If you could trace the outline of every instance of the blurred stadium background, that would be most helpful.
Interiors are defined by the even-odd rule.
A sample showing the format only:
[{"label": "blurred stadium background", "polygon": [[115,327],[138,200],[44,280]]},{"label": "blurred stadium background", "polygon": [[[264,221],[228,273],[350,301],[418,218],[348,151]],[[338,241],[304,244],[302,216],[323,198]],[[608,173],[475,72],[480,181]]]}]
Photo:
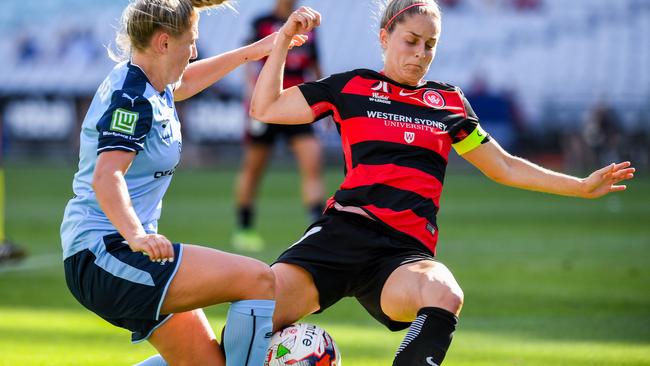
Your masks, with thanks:
[{"label": "blurred stadium background", "polygon": [[[441,260],[450,266],[465,289],[467,301],[462,324],[446,365],[650,365],[650,180],[645,172],[650,166],[650,0],[439,0],[443,10],[443,34],[429,77],[463,87],[486,129],[511,151],[556,169],[582,174],[614,160],[631,159],[640,173],[626,193],[594,202],[515,191],[491,184],[457,158],[452,159],[441,216]],[[23,263],[0,265],[0,365],[107,365],[132,363],[153,352],[148,345],[128,346],[126,333],[107,325],[79,306],[67,292],[61,272],[58,227],[77,161],[79,127],[95,89],[113,66],[103,47],[112,43],[119,16],[128,0],[3,0],[0,5],[0,126],[6,185],[6,235],[31,253]],[[234,225],[232,187],[241,149],[241,139],[246,113],[242,104],[243,71],[239,70],[197,97],[179,104],[185,139],[183,161],[165,203],[161,228],[172,238],[232,250],[227,242]],[[381,54],[377,39],[377,6],[374,0],[304,0],[323,14],[319,48],[325,75],[359,67],[381,69]],[[270,262],[299,236],[307,223],[298,199],[298,178],[290,155],[280,144],[260,200],[260,231],[272,244],[257,257]],[[309,319],[324,326],[341,345],[346,366],[389,364],[402,335],[385,332],[352,301],[346,300],[325,315]],[[248,36],[250,19],[273,6],[273,0],[240,1],[235,4],[236,12],[224,8],[202,16],[199,46],[200,57],[239,47]],[[335,130],[322,121],[317,127],[327,156],[327,188],[332,193],[341,177],[340,152]],[[218,330],[223,322],[224,306],[208,312]]]},{"label": "blurred stadium background", "polygon": [[[518,153],[553,157],[555,162],[571,168],[586,169],[612,158],[633,158],[638,167],[648,166],[650,124],[650,0],[446,0],[442,2],[444,12],[443,37],[429,77],[458,85],[466,92],[486,127],[506,146]],[[93,93],[112,66],[103,46],[112,44],[117,19],[127,0],[44,0],[4,0],[0,22],[3,35],[0,42],[0,107],[5,135],[5,154],[8,159],[44,156],[72,161],[76,158],[77,128]],[[374,0],[308,0],[303,3],[319,9],[325,18],[319,34],[322,64],[325,75],[359,67],[381,69],[381,58],[377,38],[377,8]],[[204,163],[220,156],[219,148],[239,146],[246,112],[241,104],[243,75],[240,69],[199,97],[181,104],[186,138],[203,146],[217,149],[209,154],[186,154],[188,163]],[[250,19],[273,4],[273,0],[239,1],[236,12],[224,9],[203,17],[199,50],[201,55],[210,55],[240,46],[248,36]],[[328,150],[338,150],[332,128],[322,132]]]}]

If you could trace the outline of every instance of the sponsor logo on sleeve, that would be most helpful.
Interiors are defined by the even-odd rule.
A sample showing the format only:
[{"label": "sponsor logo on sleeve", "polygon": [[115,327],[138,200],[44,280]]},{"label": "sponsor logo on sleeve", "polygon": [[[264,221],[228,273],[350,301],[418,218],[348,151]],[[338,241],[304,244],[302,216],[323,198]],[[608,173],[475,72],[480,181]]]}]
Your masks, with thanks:
[{"label": "sponsor logo on sleeve", "polygon": [[113,113],[110,128],[110,130],[130,135],[134,135],[135,130],[137,121],[139,117],[139,113],[130,111],[124,109],[118,108]]},{"label": "sponsor logo on sleeve", "polygon": [[386,93],[391,93],[391,88],[389,84],[385,81],[378,81],[372,85],[371,88],[372,90],[376,91],[380,91]]},{"label": "sponsor logo on sleeve", "polygon": [[405,97],[412,96],[418,93],[419,92],[418,90],[412,91],[410,91],[406,89],[401,89],[399,93],[399,95]]},{"label": "sponsor logo on sleeve", "polygon": [[429,89],[425,92],[423,96],[423,101],[428,105],[434,108],[441,108],[445,107],[445,101],[443,97],[438,91]]},{"label": "sponsor logo on sleeve", "polygon": [[122,97],[123,97],[131,101],[131,102],[133,108],[134,106],[135,101],[140,97],[138,96],[132,97],[128,94],[124,92],[123,91]]},{"label": "sponsor logo on sleeve", "polygon": [[390,86],[387,82],[383,81],[378,81],[372,85],[370,89],[374,91],[369,99],[370,101],[378,103],[386,104],[390,104],[392,103],[389,96],[384,94],[389,94],[393,91]]}]

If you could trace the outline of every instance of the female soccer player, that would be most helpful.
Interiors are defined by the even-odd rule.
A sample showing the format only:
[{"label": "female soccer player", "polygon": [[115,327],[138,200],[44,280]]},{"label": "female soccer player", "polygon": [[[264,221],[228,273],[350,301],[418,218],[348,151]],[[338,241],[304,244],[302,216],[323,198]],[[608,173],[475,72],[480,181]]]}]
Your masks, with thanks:
[{"label": "female soccer player", "polygon": [[[117,43],[125,59],[114,68],[98,89],[82,125],[79,169],[73,181],[74,196],[66,207],[61,232],[66,281],[71,292],[80,303],[112,324],[131,330],[133,343],[148,340],[161,354],[144,361],[144,365],[212,365],[245,366],[262,364],[267,345],[266,333],[271,330],[271,317],[274,306],[274,279],[270,268],[262,262],[209,248],[171,242],[163,235],[156,233],[162,198],[170,182],[181,155],[181,129],[174,102],[193,96],[245,62],[262,58],[268,54],[274,41],[274,35],[242,48],[190,64],[197,56],[198,21],[201,9],[219,5],[226,0],[133,0],[124,11]],[[225,328],[224,345],[226,361],[201,307],[232,301]],[[305,39],[298,37],[295,44],[301,44]]]},{"label": "female soccer player", "polygon": [[448,84],[423,80],[434,57],[441,30],[441,15],[435,0],[390,0],[383,11],[379,36],[384,55],[383,72],[361,69],[333,75],[321,81],[306,83],[283,91],[282,70],[287,47],[294,36],[308,31],[320,23],[320,14],[309,8],[301,8],[293,13],[280,31],[273,50],[259,77],[252,100],[251,113],[254,118],[270,123],[309,123],[326,115],[332,115],[340,130],[345,160],[346,178],[329,202],[325,215],[311,226],[299,241],[283,253],[272,267],[276,277],[276,310],[273,327],[278,328],[311,313],[324,310],[345,296],[355,296],[371,315],[392,330],[410,328],[394,359],[393,366],[440,365],[449,346],[463,302],[463,292],[449,270],[434,258],[438,232],[436,218],[447,159],[451,147],[490,178],[500,183],[519,188],[569,196],[594,198],[625,189],[619,182],[633,177],[634,168],[627,162],[607,166],[582,179],[550,171],[507,153],[480,128],[478,119],[460,90]]}]

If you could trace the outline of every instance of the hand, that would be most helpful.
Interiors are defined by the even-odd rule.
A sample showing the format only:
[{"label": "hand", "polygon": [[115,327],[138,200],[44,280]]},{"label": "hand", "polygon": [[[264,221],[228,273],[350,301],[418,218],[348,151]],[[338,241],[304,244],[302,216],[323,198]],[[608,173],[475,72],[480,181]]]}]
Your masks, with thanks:
[{"label": "hand", "polygon": [[[250,59],[256,61],[268,56],[270,53],[274,45],[278,35],[278,32],[275,32],[250,45],[253,50],[253,55]],[[289,46],[289,49],[296,47],[302,46],[308,39],[307,35],[298,34],[293,37]]]},{"label": "hand", "polygon": [[128,240],[128,244],[133,252],[141,252],[149,257],[150,260],[157,262],[168,261],[173,262],[174,258],[174,253],[172,244],[165,236],[158,234],[146,234],[142,235],[138,235]]},{"label": "hand", "polygon": [[309,7],[302,6],[291,14],[281,29],[281,31],[286,36],[292,38],[296,35],[305,34],[320,25],[321,17],[320,13]]},{"label": "hand", "polygon": [[630,167],[631,163],[627,161],[617,164],[613,163],[594,172],[582,181],[585,187],[585,192],[583,197],[588,198],[598,198],[612,192],[622,191],[626,189],[626,185],[615,185],[624,180],[633,179],[635,168]]}]

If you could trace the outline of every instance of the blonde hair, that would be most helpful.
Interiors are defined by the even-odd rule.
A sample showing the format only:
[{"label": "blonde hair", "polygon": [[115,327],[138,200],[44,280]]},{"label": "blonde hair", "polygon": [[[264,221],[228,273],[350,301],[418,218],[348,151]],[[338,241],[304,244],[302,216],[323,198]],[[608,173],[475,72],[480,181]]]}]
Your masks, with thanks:
[{"label": "blonde hair", "polygon": [[405,20],[406,18],[416,14],[422,14],[431,16],[439,20],[441,19],[441,12],[436,0],[389,0],[380,2],[381,15],[380,20],[380,29],[386,29],[390,34],[394,29],[395,25]]},{"label": "blonde hair", "polygon": [[115,40],[116,44],[116,50],[108,49],[109,57],[117,62],[127,60],[133,50],[142,51],[146,49],[151,38],[156,31],[162,30],[175,37],[181,35],[191,27],[193,17],[203,10],[217,7],[223,4],[227,4],[229,0],[132,0],[130,4],[125,8],[121,16],[120,27],[117,32]]}]

